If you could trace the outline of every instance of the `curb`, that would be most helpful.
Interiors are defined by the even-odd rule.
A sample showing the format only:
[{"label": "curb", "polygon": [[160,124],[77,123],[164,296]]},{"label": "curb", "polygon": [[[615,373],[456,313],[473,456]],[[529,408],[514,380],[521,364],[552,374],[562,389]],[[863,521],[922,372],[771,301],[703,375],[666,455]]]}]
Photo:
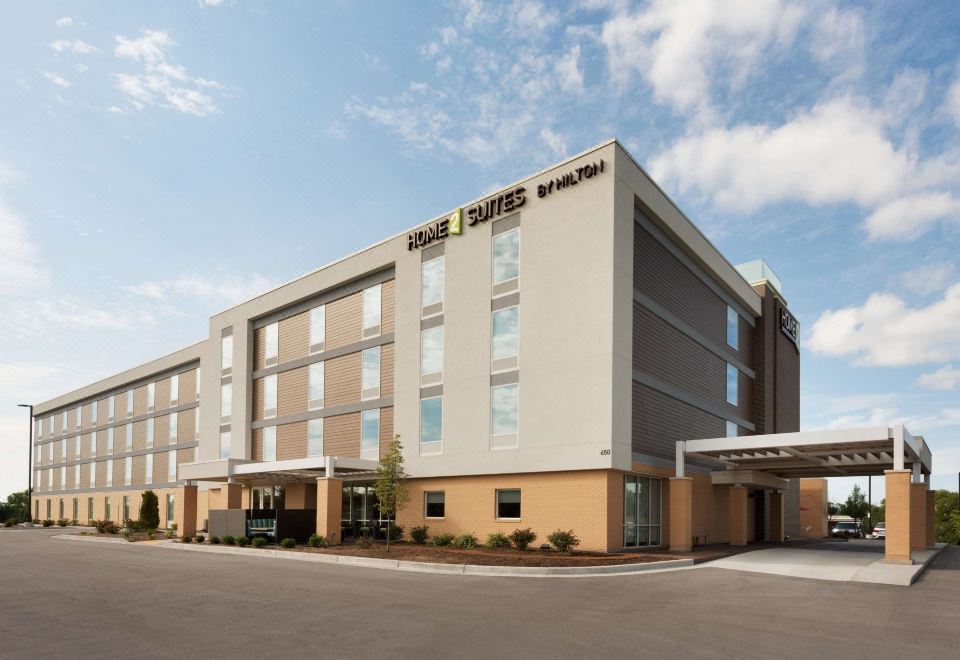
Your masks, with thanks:
[{"label": "curb", "polygon": [[920,576],[924,574],[929,566],[942,552],[947,547],[948,543],[935,543],[935,552],[922,563],[921,566],[911,578],[910,585],[911,586],[918,580]]},{"label": "curb", "polygon": [[94,536],[89,536],[78,534],[58,534],[50,537],[54,539],[67,540],[83,541],[87,542],[100,543],[121,544],[134,545],[122,538],[113,538]]},{"label": "curb", "polygon": [[522,567],[448,564],[359,557],[347,555],[303,553],[269,549],[254,549],[230,547],[204,547],[165,540],[153,543],[149,547],[191,552],[201,552],[249,557],[262,557],[371,568],[404,572],[495,577],[598,577],[614,575],[629,575],[679,570],[692,568],[695,563],[691,558],[634,564],[623,564],[587,567]]}]

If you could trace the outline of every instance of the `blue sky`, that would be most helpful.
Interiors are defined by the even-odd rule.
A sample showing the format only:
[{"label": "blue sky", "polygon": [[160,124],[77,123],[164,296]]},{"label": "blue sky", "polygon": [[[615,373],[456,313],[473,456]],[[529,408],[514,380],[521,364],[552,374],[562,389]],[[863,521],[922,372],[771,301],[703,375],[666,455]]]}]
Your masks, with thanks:
[{"label": "blue sky", "polygon": [[[183,0],[165,3],[6,3],[0,11],[0,314],[0,492],[24,487],[26,421],[14,404],[45,399],[204,338],[211,313],[610,137],[617,137],[733,263],[764,257],[784,281],[784,293],[803,325],[802,422],[804,429],[905,422],[935,449],[935,486],[955,488],[960,462],[960,72],[960,5],[954,2],[870,3],[747,1],[512,3],[321,3]],[[852,480],[831,480],[831,499],[845,498]]]}]

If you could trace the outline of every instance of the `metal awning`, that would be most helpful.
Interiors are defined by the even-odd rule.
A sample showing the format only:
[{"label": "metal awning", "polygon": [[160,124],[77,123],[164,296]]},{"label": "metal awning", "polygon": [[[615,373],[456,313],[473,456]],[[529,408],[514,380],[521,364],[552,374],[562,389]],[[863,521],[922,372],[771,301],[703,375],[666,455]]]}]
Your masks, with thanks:
[{"label": "metal awning", "polygon": [[338,478],[348,478],[374,475],[379,464],[378,461],[347,457],[321,456],[314,456],[305,458],[276,461],[257,462],[235,459],[226,459],[189,463],[179,466],[181,479],[193,481],[233,481],[248,482],[261,481],[272,482],[305,481],[330,476]]},{"label": "metal awning", "polygon": [[677,476],[684,476],[684,460],[689,457],[714,461],[726,471],[744,471],[782,478],[854,476],[882,475],[885,470],[911,468],[917,481],[922,475],[930,476],[932,469],[932,456],[922,436],[912,436],[903,425],[889,427],[875,427],[851,429],[814,431],[678,441],[676,446]]}]

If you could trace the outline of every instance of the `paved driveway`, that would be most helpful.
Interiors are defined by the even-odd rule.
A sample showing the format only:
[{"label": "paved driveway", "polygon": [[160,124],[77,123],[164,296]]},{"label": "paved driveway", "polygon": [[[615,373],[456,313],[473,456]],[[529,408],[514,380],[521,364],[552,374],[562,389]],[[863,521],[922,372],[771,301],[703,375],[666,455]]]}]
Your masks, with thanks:
[{"label": "paved driveway", "polygon": [[777,658],[844,657],[954,657],[960,644],[960,547],[948,548],[913,588],[819,581],[708,568],[635,576],[551,579],[494,578],[413,574],[351,567],[173,551],[163,549],[54,540],[48,531],[0,531],[4,578],[0,594],[0,658],[161,657],[165,658],[312,657],[434,657],[501,658],[636,656]]}]

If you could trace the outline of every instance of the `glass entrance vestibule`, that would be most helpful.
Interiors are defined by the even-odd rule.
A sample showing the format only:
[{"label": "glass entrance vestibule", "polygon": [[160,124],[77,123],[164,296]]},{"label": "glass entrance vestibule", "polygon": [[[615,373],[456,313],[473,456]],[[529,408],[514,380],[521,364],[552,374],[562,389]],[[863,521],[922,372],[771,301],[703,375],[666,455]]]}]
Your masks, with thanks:
[{"label": "glass entrance vestibule", "polygon": [[645,547],[661,545],[661,479],[628,474],[624,476],[624,547]]},{"label": "glass entrance vestibule", "polygon": [[377,501],[374,484],[370,482],[353,482],[342,486],[342,498],[341,535],[343,539],[358,538],[365,536],[376,538],[385,538],[387,518],[383,517],[376,505]]}]

